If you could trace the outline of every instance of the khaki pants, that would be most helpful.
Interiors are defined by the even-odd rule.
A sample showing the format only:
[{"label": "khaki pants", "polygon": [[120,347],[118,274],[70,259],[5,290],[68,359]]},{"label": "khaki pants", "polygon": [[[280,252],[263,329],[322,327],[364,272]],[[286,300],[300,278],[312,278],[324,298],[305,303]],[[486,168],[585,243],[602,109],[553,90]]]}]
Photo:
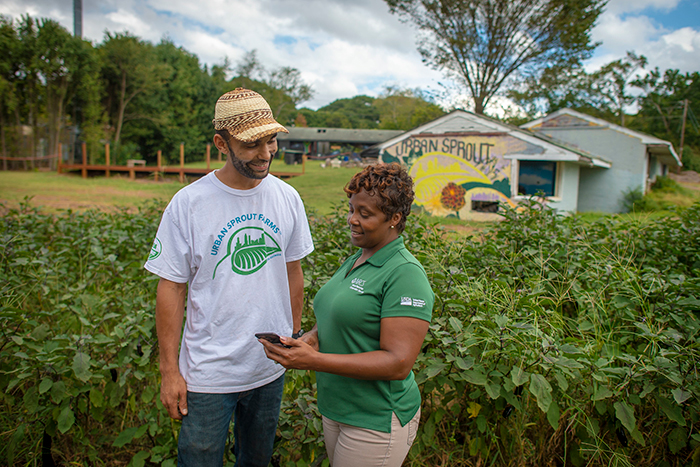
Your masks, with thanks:
[{"label": "khaki pants", "polygon": [[391,434],[336,422],[325,417],[322,417],[325,443],[331,467],[400,467],[408,452],[415,438],[420,418],[420,408],[415,416],[406,425],[402,427],[396,415],[392,414]]}]

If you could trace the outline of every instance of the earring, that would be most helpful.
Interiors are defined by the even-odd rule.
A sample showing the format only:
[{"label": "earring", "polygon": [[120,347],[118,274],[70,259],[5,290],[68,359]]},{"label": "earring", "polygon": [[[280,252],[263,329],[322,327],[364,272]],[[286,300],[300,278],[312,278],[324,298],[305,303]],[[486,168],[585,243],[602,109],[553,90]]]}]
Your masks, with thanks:
[{"label": "earring", "polygon": [[393,225],[389,228],[393,229],[396,227]]}]

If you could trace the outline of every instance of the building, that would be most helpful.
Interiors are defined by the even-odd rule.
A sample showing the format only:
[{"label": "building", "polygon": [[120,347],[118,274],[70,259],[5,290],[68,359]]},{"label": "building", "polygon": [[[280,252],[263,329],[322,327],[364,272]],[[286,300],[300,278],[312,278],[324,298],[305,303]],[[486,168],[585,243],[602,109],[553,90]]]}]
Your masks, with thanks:
[{"label": "building", "polygon": [[[544,195],[548,205],[561,212],[592,211],[620,212],[624,192],[634,187],[644,190],[647,178],[664,172],[668,167],[679,164],[678,159],[669,143],[646,136],[635,137],[646,150],[623,155],[614,151],[598,151],[595,145],[577,144],[577,139],[563,140],[563,134],[550,135],[551,130],[537,130],[549,117],[532,123],[533,129],[513,127],[484,116],[464,111],[454,111],[435,120],[376,145],[380,160],[384,162],[399,162],[409,167],[409,171],[415,182],[415,205],[430,215],[443,216],[455,216],[462,219],[489,220],[500,218],[496,213],[501,202],[512,206],[533,195]],[[635,178],[637,185],[631,183],[632,176],[626,173],[643,166],[650,155],[653,150],[648,170]],[[607,185],[594,197],[592,191],[603,179]],[[621,133],[617,138],[630,138],[629,133]],[[604,203],[595,200],[607,197]],[[629,143],[628,152],[633,150]]]},{"label": "building", "polygon": [[570,145],[597,155],[611,161],[612,165],[608,170],[599,171],[581,168],[577,211],[620,212],[621,203],[626,193],[637,189],[643,194],[658,176],[668,174],[670,168],[674,169],[681,166],[681,162],[671,143],[570,109],[562,109],[547,116],[528,123],[521,127],[537,134],[563,141]]},{"label": "building", "polygon": [[299,161],[303,153],[315,158],[319,158],[339,154],[345,149],[349,152],[354,152],[357,156],[367,149],[388,139],[404,133],[400,130],[343,129],[339,128],[324,128],[288,127],[289,133],[278,133],[277,139],[280,153],[285,155],[288,161],[290,153],[294,155],[293,159]]}]

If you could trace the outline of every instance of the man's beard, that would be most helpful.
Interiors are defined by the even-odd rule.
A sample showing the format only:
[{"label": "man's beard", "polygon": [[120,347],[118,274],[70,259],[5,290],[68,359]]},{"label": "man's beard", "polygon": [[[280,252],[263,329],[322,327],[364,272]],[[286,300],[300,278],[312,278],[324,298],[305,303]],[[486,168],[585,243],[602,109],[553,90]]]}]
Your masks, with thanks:
[{"label": "man's beard", "polygon": [[263,179],[268,175],[274,154],[271,154],[270,160],[268,163],[267,171],[263,172],[255,171],[248,167],[249,161],[248,163],[244,162],[236,156],[229,142],[227,140],[227,144],[232,164],[237,171],[242,175],[247,178],[254,179]]}]

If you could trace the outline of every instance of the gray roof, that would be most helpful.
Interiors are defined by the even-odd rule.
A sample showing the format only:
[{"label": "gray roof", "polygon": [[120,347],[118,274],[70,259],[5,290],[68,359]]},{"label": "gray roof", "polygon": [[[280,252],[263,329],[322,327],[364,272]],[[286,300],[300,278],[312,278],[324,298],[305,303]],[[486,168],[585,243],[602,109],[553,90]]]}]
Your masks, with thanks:
[{"label": "gray roof", "polygon": [[362,129],[322,128],[296,127],[287,127],[289,134],[279,132],[276,139],[283,141],[323,141],[339,143],[373,144],[380,143],[404,133],[402,130],[384,130]]}]

